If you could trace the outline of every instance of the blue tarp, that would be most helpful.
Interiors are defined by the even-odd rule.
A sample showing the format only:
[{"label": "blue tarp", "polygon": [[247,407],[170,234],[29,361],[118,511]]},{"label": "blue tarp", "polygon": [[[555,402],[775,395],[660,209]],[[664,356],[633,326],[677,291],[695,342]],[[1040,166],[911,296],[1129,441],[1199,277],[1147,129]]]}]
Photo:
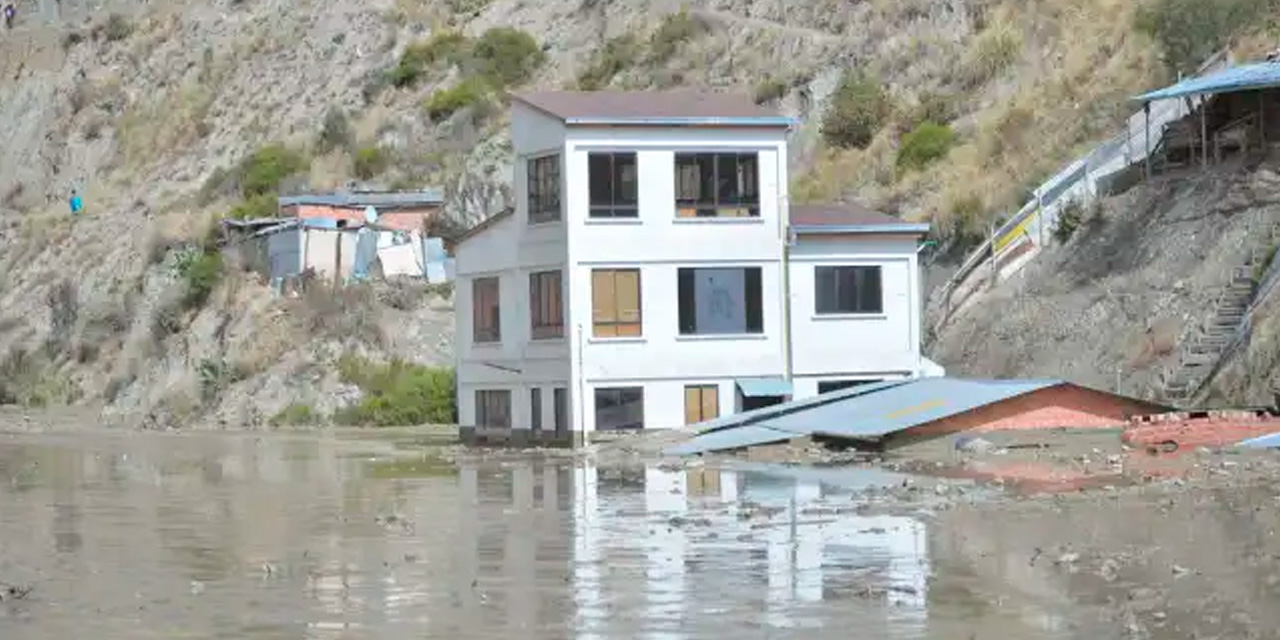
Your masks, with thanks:
[{"label": "blue tarp", "polygon": [[1136,101],[1147,102],[1157,100],[1204,94],[1227,93],[1276,87],[1280,86],[1280,63],[1265,62],[1232,67],[1209,75],[1189,78],[1170,86],[1135,97]]},{"label": "blue tarp", "polygon": [[792,385],[783,378],[747,378],[734,381],[744,397],[761,397],[788,396],[792,394]]},{"label": "blue tarp", "polygon": [[355,256],[352,265],[352,279],[359,281],[368,279],[370,267],[377,258],[378,239],[379,233],[363,227],[357,234]]}]

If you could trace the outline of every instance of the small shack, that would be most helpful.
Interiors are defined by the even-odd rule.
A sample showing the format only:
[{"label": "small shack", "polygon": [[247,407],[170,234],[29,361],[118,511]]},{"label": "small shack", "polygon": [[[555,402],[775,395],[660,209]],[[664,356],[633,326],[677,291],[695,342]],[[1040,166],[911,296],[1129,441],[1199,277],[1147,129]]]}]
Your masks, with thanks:
[{"label": "small shack", "polygon": [[1232,156],[1263,157],[1270,147],[1269,138],[1280,143],[1280,132],[1268,133],[1268,128],[1280,131],[1280,62],[1266,61],[1231,67],[1203,76],[1189,78],[1169,86],[1134,97],[1149,111],[1152,101],[1175,99],[1186,100],[1190,115],[1169,124],[1154,150],[1147,157],[1146,174],[1198,164],[1204,167]]},{"label": "small shack", "polygon": [[278,217],[289,218],[335,220],[357,225],[366,222],[366,211],[371,208],[375,211],[378,223],[387,229],[426,234],[432,225],[432,220],[440,216],[443,205],[443,194],[439,190],[430,189],[419,191],[393,192],[358,191],[282,196],[278,198]]}]

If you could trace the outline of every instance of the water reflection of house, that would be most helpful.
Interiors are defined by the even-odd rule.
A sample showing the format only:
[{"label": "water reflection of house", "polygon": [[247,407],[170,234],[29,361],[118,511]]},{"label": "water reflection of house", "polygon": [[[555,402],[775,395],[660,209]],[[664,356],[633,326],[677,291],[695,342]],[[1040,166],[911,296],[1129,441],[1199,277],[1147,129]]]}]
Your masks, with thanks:
[{"label": "water reflection of house", "polygon": [[[462,573],[459,580],[500,581],[508,586],[499,593],[487,591],[490,604],[500,602],[508,624],[536,625],[552,614],[533,586],[561,579],[547,574],[550,565],[537,560],[553,557],[565,543],[571,556],[566,577],[572,609],[569,616],[575,637],[665,636],[674,638],[714,631],[721,614],[752,617],[760,625],[777,628],[803,627],[831,616],[869,616],[866,628],[923,625],[929,563],[924,524],[911,518],[821,514],[817,504],[832,490],[817,482],[752,471],[671,471],[650,467],[601,469],[592,464],[572,465],[522,461],[506,464],[499,474],[463,466],[464,499],[462,540],[471,540],[472,574]],[[851,611],[849,602],[861,590],[875,590],[889,599],[865,601],[865,610]],[[506,526],[480,525],[477,514],[502,508]],[[771,518],[748,517],[749,502],[781,510]]]}]

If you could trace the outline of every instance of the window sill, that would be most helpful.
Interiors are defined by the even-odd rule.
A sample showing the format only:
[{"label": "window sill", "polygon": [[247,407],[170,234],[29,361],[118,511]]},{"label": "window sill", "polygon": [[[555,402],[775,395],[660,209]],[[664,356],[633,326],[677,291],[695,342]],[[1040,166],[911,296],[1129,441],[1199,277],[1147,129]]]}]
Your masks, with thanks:
[{"label": "window sill", "polygon": [[608,218],[602,217],[598,218],[588,217],[585,222],[587,225],[601,225],[605,226],[618,225],[622,226],[635,225],[641,225],[642,221],[639,217],[631,218]]},{"label": "window sill", "polygon": [[626,336],[622,337],[592,337],[587,339],[588,344],[637,344],[647,342],[647,338],[642,336]]},{"label": "window sill", "polygon": [[854,320],[888,320],[888,315],[884,313],[835,313],[833,314],[815,314],[810,318],[814,321],[831,321]]},{"label": "window sill", "polygon": [[472,341],[472,348],[499,348],[502,346],[502,342],[500,341]]},{"label": "window sill", "polygon": [[758,217],[677,217],[673,219],[673,223],[678,224],[711,224],[742,225],[760,225],[764,224],[764,218]]},{"label": "window sill", "polygon": [[760,333],[758,334],[703,334],[677,335],[675,339],[680,342],[717,341],[737,341],[748,340],[759,341],[768,339],[767,334]]},{"label": "window sill", "polygon": [[533,345],[554,345],[566,343],[566,338],[563,336],[530,338],[529,342]]},{"label": "window sill", "polygon": [[530,220],[527,225],[530,228],[544,228],[558,226],[562,225],[562,219],[558,218],[553,219],[541,220]]}]

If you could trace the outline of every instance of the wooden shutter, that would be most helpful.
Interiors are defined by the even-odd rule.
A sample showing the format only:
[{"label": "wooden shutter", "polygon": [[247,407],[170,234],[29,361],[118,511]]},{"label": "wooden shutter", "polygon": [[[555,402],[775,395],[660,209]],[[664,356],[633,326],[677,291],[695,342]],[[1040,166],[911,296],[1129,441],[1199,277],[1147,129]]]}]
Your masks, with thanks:
[{"label": "wooden shutter", "polygon": [[636,336],[641,335],[640,287],[640,275],[638,270],[622,270],[615,273],[616,317],[619,326],[619,335]]},{"label": "wooden shutter", "polygon": [[685,386],[685,415],[686,425],[694,424],[701,421],[701,388],[697,386]]},{"label": "wooden shutter", "polygon": [[701,420],[709,420],[719,417],[718,400],[718,386],[703,386],[701,392]]},{"label": "wooden shutter", "polygon": [[594,335],[599,336],[616,336],[617,309],[614,272],[610,270],[595,270],[592,275],[592,291]]}]

